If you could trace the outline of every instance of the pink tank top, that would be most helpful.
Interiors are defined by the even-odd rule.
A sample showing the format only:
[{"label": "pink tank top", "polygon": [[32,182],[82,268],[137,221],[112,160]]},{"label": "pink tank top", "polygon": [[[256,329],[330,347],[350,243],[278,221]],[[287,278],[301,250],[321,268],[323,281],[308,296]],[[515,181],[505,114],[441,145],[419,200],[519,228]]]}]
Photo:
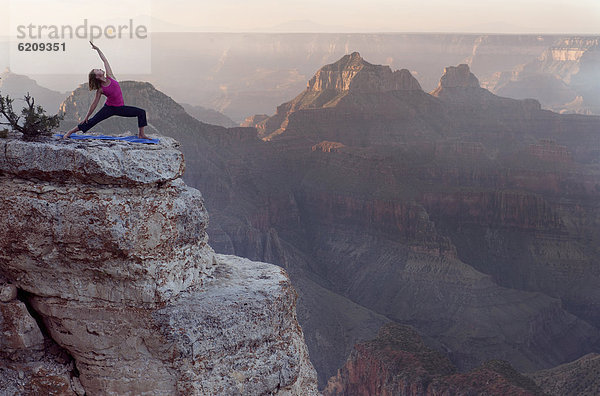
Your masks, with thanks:
[{"label": "pink tank top", "polygon": [[107,76],[107,78],[112,82],[107,86],[102,88],[103,93],[107,98],[105,104],[111,106],[123,106],[124,102],[121,89],[119,83],[115,80]]}]

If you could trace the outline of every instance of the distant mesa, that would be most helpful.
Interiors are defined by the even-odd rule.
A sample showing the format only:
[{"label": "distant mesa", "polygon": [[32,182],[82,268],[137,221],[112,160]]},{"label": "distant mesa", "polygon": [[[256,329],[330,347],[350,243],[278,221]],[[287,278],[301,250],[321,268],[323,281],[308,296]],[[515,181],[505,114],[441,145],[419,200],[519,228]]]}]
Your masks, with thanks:
[{"label": "distant mesa", "polygon": [[364,113],[366,105],[374,111],[377,107],[374,102],[364,101],[363,96],[375,96],[387,93],[399,92],[408,93],[414,92],[425,94],[416,78],[406,69],[392,71],[388,65],[374,65],[364,60],[358,52],[353,52],[344,56],[336,62],[321,67],[312,78],[308,81],[306,89],[292,100],[279,106],[275,115],[260,121],[251,118],[243,125],[254,126],[258,129],[258,137],[268,140],[284,132],[289,121],[288,116],[296,111],[308,109],[321,109],[338,107],[353,108],[361,108]]},{"label": "distant mesa", "polygon": [[50,114],[55,114],[60,104],[68,94],[55,91],[39,85],[36,81],[25,75],[15,73],[8,67],[0,74],[0,88],[3,95],[7,95],[18,100],[22,99],[27,92],[35,99],[35,104],[41,106]]},{"label": "distant mesa", "polygon": [[469,66],[466,64],[460,64],[457,66],[449,66],[444,69],[444,73],[441,78],[438,87],[430,93],[435,96],[441,96],[445,88],[480,88],[479,80],[477,78],[474,74],[470,72]]},{"label": "distant mesa", "polygon": [[239,125],[230,118],[224,114],[216,110],[209,108],[197,105],[193,105],[188,103],[179,103],[185,110],[189,114],[200,121],[210,124],[215,125],[226,127],[235,127]]},{"label": "distant mesa", "polygon": [[420,84],[411,74],[409,70],[404,69],[392,71],[390,67],[386,65],[375,65],[368,62],[363,59],[358,52],[354,52],[344,56],[335,63],[323,66],[308,82],[307,87],[308,91],[319,91],[334,90],[339,92],[343,91],[380,92],[399,90],[421,90]]},{"label": "distant mesa", "polygon": [[478,79],[470,70],[468,64],[460,64],[457,66],[449,66],[444,69],[444,73],[440,79],[438,87],[429,94],[443,100],[449,104],[479,109],[480,114],[488,110],[494,109],[493,112],[505,114],[507,116],[513,112],[524,113],[529,113],[541,110],[541,105],[538,100],[529,98],[525,99],[515,99],[496,95],[487,89],[481,87]]},{"label": "distant mesa", "polygon": [[[429,128],[427,119],[438,118],[437,114],[460,114],[466,108],[476,111],[471,119],[463,119],[456,122],[476,122],[485,124],[485,118],[518,114],[524,119],[541,110],[540,102],[532,98],[520,100],[497,96],[482,86],[467,64],[445,67],[437,88],[429,93],[424,92],[416,78],[406,69],[392,71],[388,65],[375,65],[368,62],[357,52],[351,52],[333,63],[321,67],[307,83],[307,88],[293,99],[278,106],[274,116],[258,115],[247,118],[242,125],[256,128],[258,137],[264,140],[271,140],[286,136],[292,139],[294,133],[312,137],[314,144],[322,140],[340,141],[349,145],[364,145],[368,142],[385,141],[383,130],[390,129],[384,126],[370,134],[356,126],[376,118],[385,123],[391,120],[411,120],[412,124],[406,132],[394,134],[401,137],[413,132]],[[332,128],[319,129],[318,119],[332,126],[334,118],[338,123],[353,124],[346,127],[343,134],[326,132]]]}]

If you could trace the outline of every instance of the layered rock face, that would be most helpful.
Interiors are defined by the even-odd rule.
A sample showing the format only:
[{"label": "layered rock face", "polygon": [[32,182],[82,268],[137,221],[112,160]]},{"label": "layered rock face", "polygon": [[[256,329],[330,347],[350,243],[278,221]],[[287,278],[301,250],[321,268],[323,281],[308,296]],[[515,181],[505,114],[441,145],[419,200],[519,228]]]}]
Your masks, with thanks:
[{"label": "layered rock face", "polygon": [[483,394],[544,395],[532,380],[520,374],[507,363],[500,361],[490,361],[469,372],[459,373],[449,360],[440,353],[427,347],[415,330],[407,326],[388,325],[382,327],[376,339],[357,344],[346,363],[330,381],[322,394],[327,395],[379,395],[383,396],[400,395],[438,395],[442,394],[461,395]]},{"label": "layered rock face", "polygon": [[[316,391],[315,376],[295,313],[296,294],[285,272],[273,265],[215,253],[207,242],[208,216],[201,193],[181,180],[185,165],[175,139],[160,136],[160,145],[133,145],[122,142],[92,141],[59,142],[54,139],[26,143],[13,138],[1,140],[0,177],[2,227],[6,232],[0,236],[0,274],[23,294],[21,301],[14,301],[14,292],[7,292],[10,307],[2,307],[3,327],[11,335],[3,340],[5,351],[14,350],[2,365],[9,368],[22,350],[38,350],[45,353],[44,342],[54,342],[71,356],[76,369],[64,370],[61,375],[74,379],[87,394],[310,394]],[[27,314],[24,302],[39,320],[41,327]]]},{"label": "layered rock face", "polygon": [[39,394],[51,394],[75,396],[77,394],[83,395],[84,391],[77,376],[73,376],[74,365],[71,358],[66,354],[51,340],[44,336],[38,324],[29,311],[27,306],[17,298],[17,287],[0,276],[0,342],[0,392],[4,395]]}]

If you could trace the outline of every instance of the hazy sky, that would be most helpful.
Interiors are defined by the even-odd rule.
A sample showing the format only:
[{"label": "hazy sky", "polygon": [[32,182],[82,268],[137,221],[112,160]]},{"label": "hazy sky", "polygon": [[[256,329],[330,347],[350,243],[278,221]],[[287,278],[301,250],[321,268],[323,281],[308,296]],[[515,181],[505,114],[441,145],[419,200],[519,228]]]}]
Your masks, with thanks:
[{"label": "hazy sky", "polygon": [[[362,32],[369,31],[426,32],[549,33],[567,33],[600,34],[600,0],[383,0],[215,0],[209,1],[187,0],[136,0],[142,8],[150,10],[155,20],[151,30],[248,31],[327,31]],[[44,3],[53,3],[57,13],[63,16],[73,13],[73,18],[93,17],[94,10],[104,5],[104,1],[66,0],[44,0]],[[6,35],[8,30],[8,14],[0,11],[0,35]],[[0,0],[0,10],[6,10],[10,1],[19,2],[19,0]],[[50,23],[51,15],[47,15]]]},{"label": "hazy sky", "polygon": [[268,29],[278,24],[292,20],[309,20],[320,25],[333,25],[360,31],[478,31],[490,27],[496,32],[512,33],[517,32],[562,33],[578,32],[585,33],[600,33],[600,0],[382,0],[230,0],[208,1],[178,0],[153,0],[153,16],[183,25],[206,26],[221,26],[236,30]]}]

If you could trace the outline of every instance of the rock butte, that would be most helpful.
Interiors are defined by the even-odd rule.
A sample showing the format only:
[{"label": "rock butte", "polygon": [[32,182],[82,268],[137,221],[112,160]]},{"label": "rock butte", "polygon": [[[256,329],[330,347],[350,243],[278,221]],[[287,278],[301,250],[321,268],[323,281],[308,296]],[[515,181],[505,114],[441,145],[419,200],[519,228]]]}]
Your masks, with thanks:
[{"label": "rock butte", "polygon": [[0,385],[3,389],[41,394],[156,394],[271,394],[294,395],[316,394],[316,378],[296,315],[296,294],[285,271],[275,265],[217,253],[208,244],[206,229],[209,218],[200,192],[181,181],[185,163],[176,140],[163,136],[158,146],[106,141],[58,141],[54,139],[26,143],[11,136],[0,141],[0,226],[4,231],[0,236],[0,327],[3,332]]}]

